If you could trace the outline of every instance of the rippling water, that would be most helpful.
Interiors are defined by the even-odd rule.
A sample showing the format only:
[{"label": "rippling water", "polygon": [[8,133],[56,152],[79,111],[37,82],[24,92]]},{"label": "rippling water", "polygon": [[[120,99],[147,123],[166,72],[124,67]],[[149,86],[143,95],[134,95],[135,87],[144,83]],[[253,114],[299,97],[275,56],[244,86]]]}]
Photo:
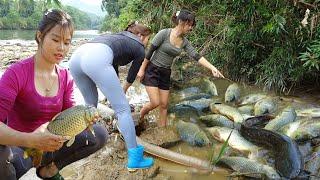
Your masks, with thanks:
[{"label": "rippling water", "polygon": [[[36,30],[0,30],[0,40],[34,40]],[[74,32],[73,39],[77,39],[86,38],[90,39],[100,34],[99,33],[98,30],[80,30]]]}]

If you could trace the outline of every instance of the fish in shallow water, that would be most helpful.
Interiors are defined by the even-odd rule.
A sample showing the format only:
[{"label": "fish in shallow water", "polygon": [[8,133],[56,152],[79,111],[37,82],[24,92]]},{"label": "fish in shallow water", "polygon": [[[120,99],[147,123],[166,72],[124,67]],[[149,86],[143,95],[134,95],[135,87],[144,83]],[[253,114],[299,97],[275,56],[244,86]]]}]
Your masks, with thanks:
[{"label": "fish in shallow water", "polygon": [[254,117],[248,119],[242,123],[240,130],[240,134],[255,145],[264,147],[270,150],[274,154],[275,160],[275,166],[278,173],[282,176],[286,178],[299,178],[303,176],[305,172],[303,168],[304,163],[303,158],[296,142],[289,137],[269,130],[257,128],[252,126],[253,122],[259,122],[261,121],[258,117]]},{"label": "fish in shallow water", "polygon": [[235,156],[231,157],[222,157],[219,161],[217,165],[223,166],[227,166],[235,171],[234,175],[238,175],[236,174],[254,177],[261,179],[265,177],[269,179],[281,179],[279,174],[277,173],[275,169],[267,165],[262,164],[253,160],[243,157],[238,157]]},{"label": "fish in shallow water", "polygon": [[204,131],[200,129],[201,128],[197,125],[192,123],[185,122],[181,120],[179,120],[176,125],[176,127],[181,139],[184,141],[185,141],[191,145],[201,147],[210,144],[210,141]]},{"label": "fish in shallow water", "polygon": [[275,112],[277,108],[277,104],[275,99],[271,97],[267,97],[267,98],[262,99],[257,102],[254,106],[254,115],[257,116],[265,114],[267,114]]},{"label": "fish in shallow water", "polygon": [[241,123],[244,119],[243,115],[240,113],[238,109],[224,104],[220,104],[212,103],[210,105],[210,111],[214,113],[223,115],[234,121],[234,122]]},{"label": "fish in shallow water", "polygon": [[235,128],[236,129],[240,128],[240,124],[238,123],[236,123],[224,116],[219,114],[213,114],[209,115],[201,116],[200,115],[199,120],[207,126],[209,127],[218,126],[231,128]]},{"label": "fish in shallow water", "polygon": [[[92,127],[90,124],[95,118],[99,117],[98,111],[95,107],[87,105],[86,106],[82,105],[78,105],[67,109],[57,114],[49,123],[47,127],[48,131],[53,134],[62,136],[70,138],[66,146],[69,147],[74,143],[75,137],[77,135],[88,127],[94,136],[94,132]],[[40,166],[42,158],[41,159],[43,152],[39,151],[41,150],[27,148],[24,153],[24,158],[32,157],[33,161],[33,165],[36,167]],[[32,152],[37,151],[39,152]]]},{"label": "fish in shallow water", "polygon": [[267,95],[263,94],[259,94],[259,93],[257,94],[250,94],[245,96],[240,99],[240,101],[239,105],[245,105],[254,104],[260,100],[267,97]]},{"label": "fish in shallow water", "polygon": [[268,123],[265,127],[265,129],[273,131],[277,131],[278,130],[285,125],[296,120],[297,115],[295,109],[289,106],[290,107],[285,108],[281,113]]},{"label": "fish in shallow water", "polygon": [[259,147],[255,145],[241,136],[238,130],[225,127],[220,127],[217,126],[213,127],[207,128],[208,132],[212,135],[212,137],[221,142],[226,142],[230,134],[232,134],[231,135],[228,141],[228,145],[232,148],[238,150],[238,151],[248,155],[255,154],[257,154],[259,150]]},{"label": "fish in shallow water", "polygon": [[225,93],[225,102],[238,102],[240,98],[240,89],[238,85],[239,84],[234,83],[230,85],[229,85]]}]

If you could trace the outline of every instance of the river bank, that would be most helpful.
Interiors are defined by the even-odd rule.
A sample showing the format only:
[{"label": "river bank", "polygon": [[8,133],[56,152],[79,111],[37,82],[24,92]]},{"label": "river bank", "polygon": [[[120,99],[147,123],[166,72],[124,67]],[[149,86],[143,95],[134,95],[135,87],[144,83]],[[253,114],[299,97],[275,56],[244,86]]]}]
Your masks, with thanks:
[{"label": "river bank", "polygon": [[[129,177],[133,177],[133,179],[146,179],[146,173],[141,171],[131,174],[125,169],[126,159],[126,153],[124,144],[120,138],[115,138],[115,136],[111,135],[107,144],[104,148],[92,155],[82,160],[76,162],[64,168],[61,173],[65,178],[67,180],[93,180],[116,179],[126,179]],[[13,63],[31,56],[37,51],[37,45],[35,41],[15,40],[0,40],[0,50],[1,48],[0,57],[0,77],[4,70]],[[134,103],[134,102],[146,100],[147,96],[145,92],[141,92],[145,95],[137,95],[137,93],[133,93],[134,89],[133,85],[133,89],[129,90],[128,94],[130,102]],[[73,51],[82,44],[88,41],[88,39],[78,39],[72,41],[72,46],[64,61],[64,62],[68,61]],[[35,168],[30,169],[20,180],[41,180],[35,176]],[[75,92],[76,101],[81,104],[83,103],[83,99],[78,89],[76,87]],[[125,77],[124,72],[120,70],[120,77]],[[105,98],[99,92],[99,99],[101,100]],[[125,78],[121,78],[122,81]]]}]

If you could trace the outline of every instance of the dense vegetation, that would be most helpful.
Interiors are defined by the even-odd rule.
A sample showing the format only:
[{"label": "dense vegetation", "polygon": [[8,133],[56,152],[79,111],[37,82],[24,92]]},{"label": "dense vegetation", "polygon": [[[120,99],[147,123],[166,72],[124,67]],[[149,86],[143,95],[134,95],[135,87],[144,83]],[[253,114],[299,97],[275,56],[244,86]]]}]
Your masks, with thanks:
[{"label": "dense vegetation", "polygon": [[39,21],[42,16],[42,12],[49,8],[56,8],[59,6],[71,15],[75,24],[76,29],[96,29],[100,28],[100,23],[101,25],[102,18],[92,14],[88,14],[77,9],[72,7],[68,6],[63,7],[57,0],[53,3],[49,0],[40,0],[36,1],[32,0],[0,0],[0,29],[36,29]]},{"label": "dense vegetation", "polygon": [[320,30],[319,21],[320,17],[319,6],[319,0],[306,0],[302,1],[294,0],[285,1],[273,0],[218,0],[214,1],[208,0],[155,0],[151,1],[141,0],[103,0],[102,6],[108,11],[109,15],[105,20],[103,26],[103,30],[107,30],[118,31],[124,29],[128,22],[134,20],[138,20],[146,24],[150,25],[155,32],[162,28],[172,27],[170,20],[171,15],[177,10],[184,8],[193,11],[197,17],[197,26],[188,37],[201,53],[214,64],[223,70],[225,75],[235,80],[241,80],[263,84],[268,88],[274,88],[282,92],[287,92],[296,85],[300,85],[305,82],[318,83],[320,59]]}]

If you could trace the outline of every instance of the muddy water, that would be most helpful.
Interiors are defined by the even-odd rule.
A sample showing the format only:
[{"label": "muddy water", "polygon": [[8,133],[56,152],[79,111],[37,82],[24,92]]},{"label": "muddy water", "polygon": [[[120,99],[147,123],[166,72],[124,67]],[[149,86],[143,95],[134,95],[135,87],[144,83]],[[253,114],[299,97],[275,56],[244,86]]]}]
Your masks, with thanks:
[{"label": "muddy water", "polygon": [[[227,173],[213,173],[207,174],[198,170],[180,165],[174,163],[160,158],[156,158],[155,165],[158,165],[160,168],[160,174],[171,177],[178,180],[183,179],[187,180],[192,179],[202,179],[200,180],[213,179],[220,180],[227,179]],[[209,147],[203,148],[191,147],[185,143],[181,143],[176,146],[170,149],[173,151],[192,156],[205,160],[209,160],[210,152],[214,152],[215,157],[221,148],[221,144],[216,145],[213,150]],[[285,102],[280,105],[279,110],[288,105],[291,105],[296,108],[299,109],[314,107],[319,107],[319,98],[310,97],[308,94],[302,94],[294,96],[285,96]],[[127,96],[130,104],[136,104],[137,111],[144,103],[148,102],[148,97],[144,87],[138,83],[136,81],[128,91]],[[70,179],[88,179],[83,176],[84,172],[79,172],[79,167],[83,166],[88,163],[89,163],[90,159],[84,159],[68,166],[63,169],[61,173],[65,178],[66,180]],[[249,86],[242,84],[239,85],[242,86],[241,96],[253,93],[261,92],[266,93],[270,95],[275,95],[274,93],[262,90],[261,88],[253,86]],[[231,82],[224,80],[216,80],[215,83],[218,89],[219,96],[223,101],[224,93],[228,86]],[[147,117],[151,122],[155,122],[159,118],[158,110],[153,110]],[[33,169],[20,179],[22,180],[39,179],[35,177],[34,169]],[[84,103],[80,92],[76,89],[75,93],[76,93],[77,102],[81,104]],[[106,156],[110,153],[110,149],[104,148],[100,153],[99,151],[99,156]],[[100,91],[99,94],[99,100],[102,100],[104,97]],[[106,178],[101,177],[102,180]],[[109,171],[106,168],[105,171]]]}]

